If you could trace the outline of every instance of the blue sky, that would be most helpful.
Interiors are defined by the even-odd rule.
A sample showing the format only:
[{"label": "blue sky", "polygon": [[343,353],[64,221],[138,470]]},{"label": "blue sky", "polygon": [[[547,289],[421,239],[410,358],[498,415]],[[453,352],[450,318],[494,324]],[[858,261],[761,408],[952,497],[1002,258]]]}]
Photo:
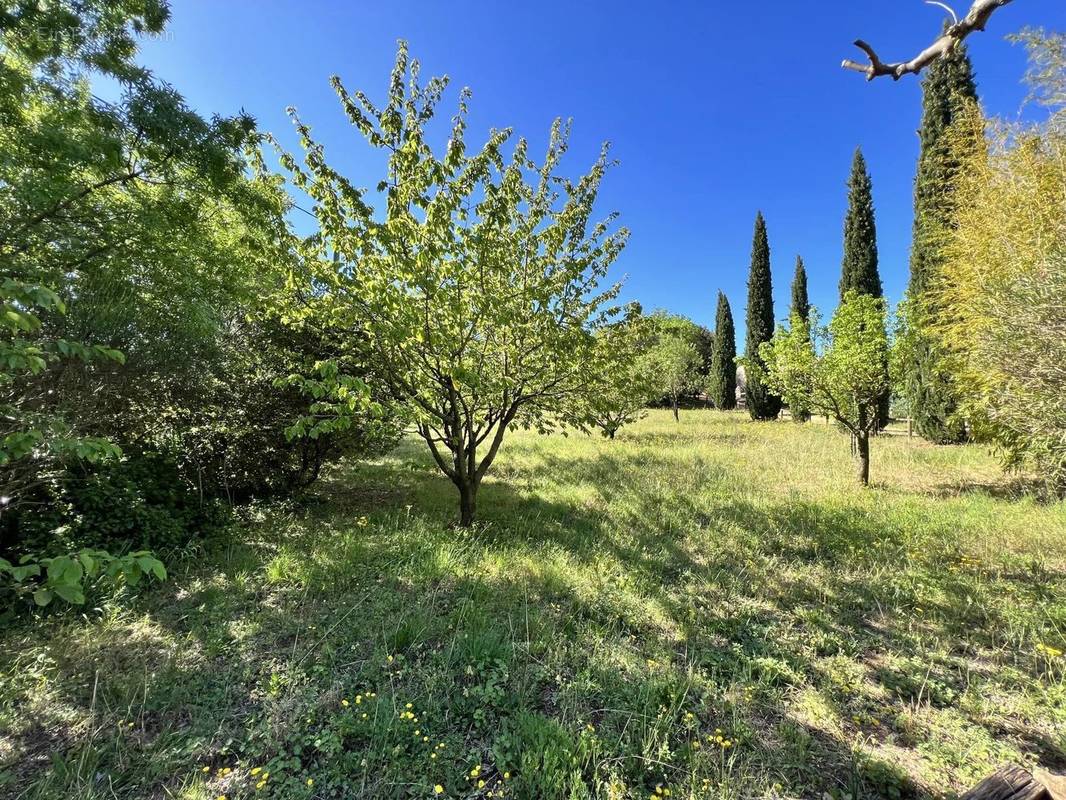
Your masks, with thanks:
[{"label": "blue sky", "polygon": [[[754,215],[761,208],[769,228],[777,316],[785,317],[795,257],[800,252],[808,266],[812,302],[827,311],[836,303],[848,171],[855,146],[863,146],[874,182],[882,273],[887,296],[898,301],[906,284],[920,101],[917,79],[867,81],[838,67],[842,58],[860,56],[851,43],[857,36],[870,40],[885,61],[910,58],[938,32],[945,12],[916,0],[826,0],[798,5],[792,0],[643,3],[582,0],[519,3],[452,0],[333,0],[174,0],[168,34],[143,45],[142,60],[204,113],[232,114],[242,107],[291,148],[296,144],[284,109],[294,105],[326,146],[329,155],[358,185],[373,186],[382,176],[380,160],[348,126],[327,80],[335,72],[351,90],[362,89],[374,99],[382,99],[399,37],[423,63],[423,75],[449,74],[453,90],[441,107],[450,116],[458,86],[471,86],[470,142],[478,144],[489,128],[510,126],[530,140],[532,153],[541,152],[554,117],[573,117],[573,136],[564,169],[576,176],[585,171],[606,139],[621,165],[606,177],[600,211],[618,210],[633,235],[613,274],[627,277],[624,297],[641,301],[646,309],[665,308],[712,327],[717,289],[730,298],[742,347],[746,282]],[[968,39],[986,111],[1016,118],[1025,96],[1025,51],[1004,41],[1005,35],[1027,25],[1066,29],[1066,4],[1059,0],[1023,0],[996,11],[988,31]],[[963,14],[970,0],[953,0]]]}]

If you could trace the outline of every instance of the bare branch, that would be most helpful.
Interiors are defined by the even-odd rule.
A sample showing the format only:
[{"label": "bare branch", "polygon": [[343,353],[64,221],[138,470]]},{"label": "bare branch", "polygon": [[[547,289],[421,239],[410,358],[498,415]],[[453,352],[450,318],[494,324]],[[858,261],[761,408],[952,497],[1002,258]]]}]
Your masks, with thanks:
[{"label": "bare branch", "polygon": [[958,24],[959,20],[957,15],[951,7],[944,3],[937,0],[925,0],[926,4],[938,6],[946,10],[951,16],[954,24]]},{"label": "bare branch", "polygon": [[1012,0],[974,0],[972,7],[964,19],[959,21],[951,8],[936,0],[926,0],[932,4],[940,6],[948,10],[956,20],[947,30],[928,47],[911,60],[906,62],[888,63],[882,62],[872,47],[863,40],[857,40],[854,44],[866,54],[869,60],[869,65],[846,59],[842,63],[843,68],[863,73],[869,81],[881,76],[891,76],[895,81],[909,73],[916,74],[939,58],[949,53],[970,34],[976,31],[983,31],[991,15],[998,9],[1012,2]]}]

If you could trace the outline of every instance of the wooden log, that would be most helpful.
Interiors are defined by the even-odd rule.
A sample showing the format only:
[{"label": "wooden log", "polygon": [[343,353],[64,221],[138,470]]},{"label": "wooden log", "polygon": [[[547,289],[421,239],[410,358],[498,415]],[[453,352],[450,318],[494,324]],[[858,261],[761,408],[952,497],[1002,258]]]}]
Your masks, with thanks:
[{"label": "wooden log", "polygon": [[1007,765],[969,791],[959,800],[1066,800],[1064,778],[1038,769],[1038,778],[1021,767],[1014,765]]}]

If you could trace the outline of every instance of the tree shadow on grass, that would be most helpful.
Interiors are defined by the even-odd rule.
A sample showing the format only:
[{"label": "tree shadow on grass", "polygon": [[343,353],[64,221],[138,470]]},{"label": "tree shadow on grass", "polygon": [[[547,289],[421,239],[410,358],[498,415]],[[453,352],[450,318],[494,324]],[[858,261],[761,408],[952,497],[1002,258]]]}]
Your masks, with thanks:
[{"label": "tree shadow on grass", "polygon": [[1050,491],[1046,482],[1030,476],[1015,476],[1011,478],[993,481],[962,480],[942,483],[934,487],[930,492],[933,497],[942,498],[952,498],[976,495],[1009,502],[1028,500],[1047,505],[1062,500]]},{"label": "tree shadow on grass", "polygon": [[[89,751],[100,773],[138,775],[142,784],[118,784],[119,797],[148,796],[200,764],[222,765],[251,744],[268,754],[285,752],[287,731],[359,686],[391,686],[394,696],[414,697],[430,718],[449,719],[459,748],[488,757],[497,729],[525,713],[569,726],[591,719],[612,750],[606,755],[632,784],[651,789],[660,777],[679,782],[694,772],[657,762],[655,746],[679,756],[719,727],[743,738],[728,768],[689,759],[717,781],[733,780],[746,791],[764,791],[771,774],[805,797],[835,790],[866,797],[941,796],[949,787],[925,785],[877,747],[855,748],[858,736],[890,746],[900,739],[891,715],[935,704],[994,736],[1008,735],[1020,749],[1054,767],[1063,750],[1023,720],[998,729],[960,705],[975,655],[995,647],[1010,624],[999,605],[987,606],[981,568],[959,565],[950,546],[911,555],[940,534],[932,530],[923,540],[877,511],[798,500],[756,502],[718,487],[729,476],[721,466],[704,466],[692,494],[653,484],[668,462],[645,452],[567,459],[545,456],[535,468],[507,467],[513,482],[486,482],[480,498],[484,525],[469,537],[453,529],[454,491],[424,459],[393,459],[331,476],[299,514],[266,515],[249,530],[248,542],[203,574],[191,573],[146,597],[144,637],[119,639],[121,626],[99,642],[88,632],[51,648],[54,681],[72,689],[65,703],[35,723],[43,730],[58,730],[72,717],[114,716],[137,701],[135,727],[125,740],[59,743],[69,763]],[[1007,576],[1019,604],[1053,602],[1043,578]],[[589,503],[552,502],[536,490],[542,471],[560,485],[589,491]],[[817,695],[833,720],[823,726],[797,715],[793,699],[803,691]],[[369,796],[398,796],[404,767],[384,763]],[[347,757],[378,759],[375,741],[355,741],[330,763],[309,762],[322,769],[345,769]],[[522,566],[512,572],[476,568],[484,553]],[[933,659],[935,642],[950,642],[947,655]],[[83,677],[101,675],[95,699]]]}]

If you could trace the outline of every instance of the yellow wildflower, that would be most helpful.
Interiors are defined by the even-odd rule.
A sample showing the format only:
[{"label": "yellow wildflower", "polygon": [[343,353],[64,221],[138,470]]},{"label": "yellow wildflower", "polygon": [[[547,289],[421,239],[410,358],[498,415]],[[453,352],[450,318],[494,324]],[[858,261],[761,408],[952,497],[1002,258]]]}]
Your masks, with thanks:
[{"label": "yellow wildflower", "polygon": [[441,784],[434,785],[434,793],[437,795],[443,794],[445,790]]}]

